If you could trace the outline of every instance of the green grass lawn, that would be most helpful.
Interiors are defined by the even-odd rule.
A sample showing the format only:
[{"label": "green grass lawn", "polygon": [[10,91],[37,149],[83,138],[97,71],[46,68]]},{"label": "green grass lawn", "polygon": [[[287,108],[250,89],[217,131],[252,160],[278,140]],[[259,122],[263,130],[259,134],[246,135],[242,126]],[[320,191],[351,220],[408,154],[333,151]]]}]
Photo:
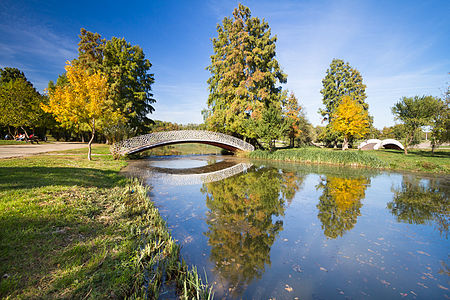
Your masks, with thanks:
[{"label": "green grass lawn", "polygon": [[435,156],[431,155],[431,150],[410,150],[408,155],[404,155],[403,151],[391,150],[379,150],[367,151],[351,150],[343,151],[339,149],[327,149],[307,147],[305,148],[281,149],[273,152],[257,150],[248,154],[249,158],[305,162],[306,163],[334,164],[338,165],[367,167],[383,169],[401,170],[438,173],[450,173],[450,150],[446,149],[440,149],[435,152]]},{"label": "green grass lawn", "polygon": [[[146,271],[150,282],[148,288],[150,298],[157,298],[162,281],[173,280],[181,293],[192,295],[198,292],[208,293],[207,287],[200,282],[196,273],[188,270],[179,258],[179,246],[173,241],[158,211],[148,199],[146,189],[136,182],[118,176],[118,171],[127,163],[123,160],[113,160],[111,155],[95,156],[93,161],[87,161],[85,154],[38,155],[22,158],[0,160],[0,298],[12,299],[21,298],[38,299],[42,298],[65,299],[96,299],[133,297],[138,298],[146,294],[143,288]],[[94,154],[104,154],[105,147],[94,147]]]},{"label": "green grass lawn", "polygon": [[442,173],[450,173],[450,149],[437,149],[434,155],[432,155],[431,150],[408,150],[408,155],[404,155],[403,151],[391,150],[376,150],[366,151],[387,163],[389,169],[394,169],[423,172]]},{"label": "green grass lawn", "polygon": [[[110,153],[110,145],[102,144],[93,144],[92,147],[92,154],[95,155],[109,155]],[[58,151],[54,151],[50,153],[55,154],[68,154],[66,155],[73,154],[83,154],[87,156],[88,150],[87,143],[85,148],[73,149]]]},{"label": "green grass lawn", "polygon": [[0,140],[0,146],[3,145],[15,145],[26,144],[26,142],[24,141],[7,140]]}]

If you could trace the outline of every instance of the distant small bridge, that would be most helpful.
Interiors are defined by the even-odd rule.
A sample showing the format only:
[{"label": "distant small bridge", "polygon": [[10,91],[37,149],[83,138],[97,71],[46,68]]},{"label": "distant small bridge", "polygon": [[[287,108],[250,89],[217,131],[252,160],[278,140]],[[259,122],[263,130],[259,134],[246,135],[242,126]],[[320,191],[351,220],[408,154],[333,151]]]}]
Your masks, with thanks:
[{"label": "distant small bridge", "polygon": [[377,150],[381,148],[388,149],[404,150],[404,146],[398,141],[394,139],[387,139],[383,140],[375,139],[370,139],[366,141],[363,141],[358,147],[358,149],[365,150]]},{"label": "distant small bridge", "polygon": [[157,132],[143,135],[124,140],[116,143],[112,147],[112,152],[117,155],[123,155],[136,153],[157,147],[175,144],[186,143],[199,143],[213,145],[234,152],[239,150],[244,151],[254,151],[254,146],[240,139],[224,134],[215,132],[200,130],[182,130],[180,131],[173,131]]}]

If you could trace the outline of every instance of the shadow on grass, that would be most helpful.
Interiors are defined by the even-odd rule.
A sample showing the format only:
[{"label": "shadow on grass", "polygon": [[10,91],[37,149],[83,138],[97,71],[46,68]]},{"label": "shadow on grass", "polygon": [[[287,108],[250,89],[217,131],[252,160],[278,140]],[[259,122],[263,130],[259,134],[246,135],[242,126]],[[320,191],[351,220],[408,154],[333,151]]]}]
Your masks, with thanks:
[{"label": "shadow on grass", "polygon": [[24,189],[48,186],[72,186],[76,185],[86,187],[92,187],[107,188],[116,186],[122,182],[123,182],[124,178],[117,175],[117,172],[113,171],[84,168],[56,167],[0,167],[0,176],[1,180],[0,185],[0,191],[15,189]]}]

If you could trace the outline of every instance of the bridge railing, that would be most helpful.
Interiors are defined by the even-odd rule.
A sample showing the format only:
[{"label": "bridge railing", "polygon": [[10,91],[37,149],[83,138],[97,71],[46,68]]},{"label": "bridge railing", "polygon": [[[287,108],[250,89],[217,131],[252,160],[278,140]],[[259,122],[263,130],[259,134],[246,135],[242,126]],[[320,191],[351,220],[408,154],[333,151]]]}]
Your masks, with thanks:
[{"label": "bridge railing", "polygon": [[211,142],[211,143],[227,145],[244,151],[253,151],[254,147],[250,144],[244,141],[234,137],[221,133],[202,130],[183,130],[179,131],[173,131],[155,132],[135,137],[115,143],[112,147],[112,152],[117,155],[123,155],[129,153],[136,152],[141,149],[162,144],[190,141],[195,142]]}]

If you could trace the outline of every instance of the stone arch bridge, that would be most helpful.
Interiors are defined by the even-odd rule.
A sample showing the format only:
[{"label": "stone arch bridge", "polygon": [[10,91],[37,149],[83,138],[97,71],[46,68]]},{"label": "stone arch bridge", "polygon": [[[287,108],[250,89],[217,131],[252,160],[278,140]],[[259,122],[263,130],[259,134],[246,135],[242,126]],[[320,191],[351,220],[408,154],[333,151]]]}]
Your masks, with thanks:
[{"label": "stone arch bridge", "polygon": [[118,155],[123,155],[136,153],[157,147],[175,144],[186,143],[199,143],[213,145],[234,152],[239,150],[244,151],[254,151],[254,146],[240,139],[224,134],[215,132],[200,130],[182,130],[180,131],[173,131],[157,132],[134,137],[115,143],[112,147],[113,154]]}]

